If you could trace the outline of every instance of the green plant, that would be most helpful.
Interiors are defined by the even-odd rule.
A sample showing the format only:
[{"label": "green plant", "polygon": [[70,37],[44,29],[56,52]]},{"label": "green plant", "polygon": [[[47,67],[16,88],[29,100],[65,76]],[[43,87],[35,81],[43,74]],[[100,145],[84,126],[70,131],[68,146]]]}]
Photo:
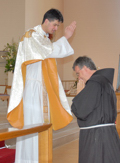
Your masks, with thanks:
[{"label": "green plant", "polygon": [[14,70],[16,58],[18,48],[18,44],[15,42],[13,40],[11,44],[7,43],[7,44],[4,49],[3,51],[6,51],[6,60],[7,62],[5,66],[5,72],[11,71],[9,72],[14,72]]}]

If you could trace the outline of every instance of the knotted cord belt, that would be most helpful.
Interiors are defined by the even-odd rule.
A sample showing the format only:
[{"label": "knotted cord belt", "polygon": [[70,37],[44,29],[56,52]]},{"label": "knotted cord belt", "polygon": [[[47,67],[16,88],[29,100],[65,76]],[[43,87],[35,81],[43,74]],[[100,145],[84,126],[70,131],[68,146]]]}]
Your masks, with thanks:
[{"label": "knotted cord belt", "polygon": [[101,124],[92,126],[86,127],[80,127],[80,130],[87,129],[89,129],[101,127],[111,126],[115,126],[115,123],[110,123],[106,124]]}]

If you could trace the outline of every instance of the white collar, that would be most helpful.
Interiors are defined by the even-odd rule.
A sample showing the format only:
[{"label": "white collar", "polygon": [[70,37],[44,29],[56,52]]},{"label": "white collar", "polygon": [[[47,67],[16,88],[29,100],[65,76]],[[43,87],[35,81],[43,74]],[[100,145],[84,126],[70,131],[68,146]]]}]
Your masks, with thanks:
[{"label": "white collar", "polygon": [[39,26],[34,27],[34,30],[43,35],[44,36],[49,37],[49,34],[47,33],[43,30],[41,25],[37,25]]}]

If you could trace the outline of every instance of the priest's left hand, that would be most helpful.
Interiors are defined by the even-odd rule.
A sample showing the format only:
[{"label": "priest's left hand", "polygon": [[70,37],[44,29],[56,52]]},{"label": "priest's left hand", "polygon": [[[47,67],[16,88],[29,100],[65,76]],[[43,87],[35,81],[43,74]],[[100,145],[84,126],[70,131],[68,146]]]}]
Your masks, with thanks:
[{"label": "priest's left hand", "polygon": [[65,32],[64,36],[65,36],[67,40],[72,36],[75,30],[76,26],[76,21],[73,21],[70,25],[65,28]]}]

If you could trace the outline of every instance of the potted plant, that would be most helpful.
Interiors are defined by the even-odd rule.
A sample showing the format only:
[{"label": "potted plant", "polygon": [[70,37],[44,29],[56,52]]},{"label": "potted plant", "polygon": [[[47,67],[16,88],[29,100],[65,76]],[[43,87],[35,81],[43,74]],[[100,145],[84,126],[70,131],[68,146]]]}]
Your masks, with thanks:
[{"label": "potted plant", "polygon": [[5,45],[5,47],[3,51],[6,51],[6,56],[5,57],[6,59],[5,72],[12,72],[13,74],[14,70],[15,64],[18,47],[18,44],[15,42],[13,40],[11,44],[7,43],[7,45]]},{"label": "potted plant", "polygon": [[7,43],[7,45],[5,45],[5,47],[3,51],[5,51],[5,54],[4,59],[6,59],[5,72],[8,73],[8,85],[11,86],[12,85],[13,75],[14,70],[15,66],[16,59],[18,47],[18,44],[12,40],[12,43]]}]

